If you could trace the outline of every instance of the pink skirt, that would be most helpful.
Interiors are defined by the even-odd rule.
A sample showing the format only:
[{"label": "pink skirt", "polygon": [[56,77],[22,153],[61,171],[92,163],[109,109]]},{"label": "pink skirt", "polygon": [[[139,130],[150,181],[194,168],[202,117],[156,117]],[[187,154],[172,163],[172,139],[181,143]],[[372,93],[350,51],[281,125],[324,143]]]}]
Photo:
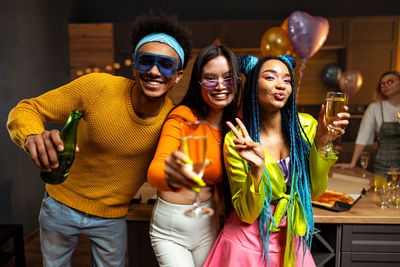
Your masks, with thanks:
[{"label": "pink skirt", "polygon": [[[235,210],[234,210],[228,219],[225,225],[214,244],[203,267],[219,267],[223,266],[230,267],[253,267],[268,266],[268,261],[264,262],[262,255],[261,241],[259,231],[259,221],[258,219],[251,225],[241,222]],[[269,255],[270,267],[279,267],[284,266],[284,257],[286,238],[286,216],[280,223],[280,232],[272,233],[269,240]],[[311,267],[316,266],[309,250],[306,251],[303,263],[303,251],[301,246],[297,253],[298,243],[298,238],[296,238],[295,245],[295,251],[296,261],[295,266],[299,266]]]}]

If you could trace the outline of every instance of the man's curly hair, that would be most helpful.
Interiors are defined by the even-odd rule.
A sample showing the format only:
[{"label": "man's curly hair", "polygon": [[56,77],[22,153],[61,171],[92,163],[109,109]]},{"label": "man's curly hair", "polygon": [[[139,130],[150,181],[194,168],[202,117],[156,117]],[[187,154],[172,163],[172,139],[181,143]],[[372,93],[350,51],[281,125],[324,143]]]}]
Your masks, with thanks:
[{"label": "man's curly hair", "polygon": [[184,63],[181,69],[185,68],[191,56],[192,44],[192,40],[190,31],[177,20],[176,16],[168,16],[160,11],[150,11],[149,13],[138,16],[135,20],[132,26],[131,33],[131,41],[132,49],[131,53],[134,53],[135,48],[141,39],[147,35],[155,32],[168,34],[176,39],[181,46],[184,52]]}]

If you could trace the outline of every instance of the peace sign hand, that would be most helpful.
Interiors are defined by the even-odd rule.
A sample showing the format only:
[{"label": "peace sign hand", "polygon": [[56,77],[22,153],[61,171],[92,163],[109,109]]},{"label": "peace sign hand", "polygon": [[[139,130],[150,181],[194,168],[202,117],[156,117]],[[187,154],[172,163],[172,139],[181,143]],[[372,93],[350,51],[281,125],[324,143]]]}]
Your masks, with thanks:
[{"label": "peace sign hand", "polygon": [[236,118],[236,121],[242,133],[242,134],[236,129],[232,123],[228,121],[227,124],[236,137],[233,141],[235,145],[236,150],[242,158],[246,160],[250,165],[250,170],[253,176],[259,181],[261,180],[265,159],[265,154],[263,148],[261,144],[253,141],[249,135],[247,130],[245,126],[240,119]]}]

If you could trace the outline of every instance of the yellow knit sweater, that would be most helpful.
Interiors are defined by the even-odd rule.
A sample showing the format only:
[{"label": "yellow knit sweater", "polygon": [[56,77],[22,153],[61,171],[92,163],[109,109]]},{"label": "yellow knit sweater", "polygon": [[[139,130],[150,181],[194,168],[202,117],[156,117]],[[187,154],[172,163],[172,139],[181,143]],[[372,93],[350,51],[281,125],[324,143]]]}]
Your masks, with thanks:
[{"label": "yellow knit sweater", "polygon": [[163,122],[174,104],[167,97],[161,111],[153,120],[143,120],[136,115],[131,104],[131,91],[135,82],[125,78],[102,73],[92,73],[77,79],[68,84],[35,98],[23,100],[10,112],[7,125],[12,140],[23,149],[25,140],[28,135],[41,133],[44,129],[44,122],[56,122],[65,123],[71,111],[78,110],[83,114],[78,131],[78,143],[80,151],[76,156],[68,177],[66,181],[59,185],[46,185],[46,189],[52,197],[68,206],[86,213],[102,217],[112,218],[124,216],[128,210],[129,202],[146,179],[147,170],[155,151]]}]

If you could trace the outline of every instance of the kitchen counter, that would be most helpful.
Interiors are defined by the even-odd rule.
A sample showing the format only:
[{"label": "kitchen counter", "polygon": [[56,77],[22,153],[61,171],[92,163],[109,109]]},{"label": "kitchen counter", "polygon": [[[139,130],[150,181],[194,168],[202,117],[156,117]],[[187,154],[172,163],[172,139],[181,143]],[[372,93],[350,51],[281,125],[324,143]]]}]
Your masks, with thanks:
[{"label": "kitchen counter", "polygon": [[[315,223],[351,223],[374,224],[400,224],[400,208],[395,208],[392,204],[389,209],[381,209],[379,206],[379,196],[372,189],[360,199],[357,202],[349,211],[337,212],[315,207],[313,208],[314,212],[314,219]],[[129,221],[150,221],[153,206],[152,204],[132,204],[126,218]]]},{"label": "kitchen counter", "polygon": [[325,209],[314,207],[314,223],[329,223],[336,224],[334,223],[349,224],[400,224],[400,208],[396,208],[391,204],[389,209],[381,209],[379,206],[379,198],[378,194],[371,190],[360,199],[355,204],[350,210],[341,212],[330,211]]},{"label": "kitchen counter", "polygon": [[[391,205],[389,209],[380,209],[379,204],[379,196],[371,189],[357,201],[350,210],[339,212],[313,207],[315,227],[321,231],[315,234],[313,244],[318,249],[313,249],[312,253],[317,266],[351,266],[359,264],[367,266],[373,262],[382,266],[400,266],[400,210]],[[149,204],[132,204],[126,218],[128,223],[129,261],[130,266],[158,266],[151,248],[148,231],[153,205]],[[335,172],[355,177],[361,177],[363,173],[361,167],[349,170],[332,169],[330,176]],[[374,179],[374,174],[367,172],[367,176],[372,186]],[[142,240],[138,243],[134,240]]]},{"label": "kitchen counter", "polygon": [[[398,209],[391,205],[389,209],[381,209],[379,206],[379,195],[372,190],[370,190],[360,199],[355,204],[349,211],[345,211],[339,212],[327,210],[322,208],[314,207],[314,219],[315,223],[353,223],[376,224],[400,224],[400,208]],[[133,204],[130,208],[126,219],[129,221],[150,221],[153,204]],[[357,167],[353,169],[347,170],[333,169],[331,174],[335,172],[361,177],[363,170]],[[367,172],[367,178],[370,179],[370,183],[373,184],[374,174]]]}]

